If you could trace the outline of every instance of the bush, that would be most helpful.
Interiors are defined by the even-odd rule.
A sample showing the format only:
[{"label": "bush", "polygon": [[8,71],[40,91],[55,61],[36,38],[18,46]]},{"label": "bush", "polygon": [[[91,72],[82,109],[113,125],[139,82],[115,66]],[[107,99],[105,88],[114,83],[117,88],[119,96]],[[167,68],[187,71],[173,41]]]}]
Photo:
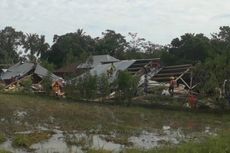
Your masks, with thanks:
[{"label": "bush", "polygon": [[24,87],[23,90],[24,91],[29,92],[27,91],[31,91],[31,87],[33,82],[32,83],[32,78],[30,77],[25,79],[24,79],[20,82],[23,87]]},{"label": "bush", "polygon": [[138,78],[134,76],[132,76],[129,72],[125,71],[120,71],[122,72],[119,72],[117,80],[115,82],[116,87],[117,85],[117,90],[119,94],[118,97],[119,95],[120,100],[124,100],[122,101],[128,104],[131,102],[131,98],[136,95],[138,84]]},{"label": "bush", "polygon": [[52,76],[51,72],[49,72],[46,77],[43,78],[42,83],[43,88],[46,94],[49,95],[51,93],[52,89],[52,81],[51,74]]},{"label": "bush", "polygon": [[94,76],[89,73],[87,73],[85,74],[77,80],[76,84],[78,91],[79,89],[80,96],[87,99],[87,100],[92,99],[96,97],[97,89],[97,76]]},{"label": "bush", "polygon": [[110,91],[110,84],[108,78],[106,74],[102,74],[99,78],[98,76],[98,90],[101,97],[105,97],[105,96],[109,95]]}]

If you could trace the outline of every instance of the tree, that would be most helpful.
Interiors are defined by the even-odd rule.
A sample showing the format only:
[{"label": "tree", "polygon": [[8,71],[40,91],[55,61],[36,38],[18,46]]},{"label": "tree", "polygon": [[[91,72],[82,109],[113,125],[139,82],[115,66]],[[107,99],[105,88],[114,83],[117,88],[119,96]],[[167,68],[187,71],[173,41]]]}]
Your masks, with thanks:
[{"label": "tree", "polygon": [[128,43],[128,51],[131,52],[135,53],[136,52],[144,51],[143,47],[145,43],[145,40],[146,39],[137,37],[137,33],[133,33],[129,32],[128,34],[131,38],[131,39]]},{"label": "tree", "polygon": [[45,42],[45,36],[43,35],[39,36],[38,34],[26,34],[25,38],[23,42],[23,48],[25,49],[25,53],[29,53],[28,54],[27,58],[28,56],[29,61],[33,62],[37,61],[37,58],[41,56],[41,55],[46,53],[49,47],[49,44]]},{"label": "tree", "polygon": [[103,38],[97,38],[95,39],[96,43],[96,49],[95,49],[97,54],[110,54],[110,55],[115,57],[119,59],[122,59],[123,57],[123,55],[127,45],[127,43],[124,36],[119,33],[114,32],[116,31],[110,30],[106,30],[106,31],[102,33]]},{"label": "tree", "polygon": [[24,38],[24,36],[22,32],[20,31],[16,31],[14,28],[10,27],[5,27],[4,29],[0,31],[0,54],[5,56],[1,56],[1,63],[6,64],[12,64],[19,61],[19,55],[20,49],[22,45],[22,41]]},{"label": "tree", "polygon": [[230,42],[230,27],[228,26],[223,26],[219,28],[220,32],[218,33],[213,34],[212,36],[214,39],[218,39],[225,42]]},{"label": "tree", "polygon": [[50,50],[41,56],[43,60],[48,60],[49,63],[52,63],[57,67],[55,68],[59,68],[73,61],[78,60],[81,55],[87,53],[93,53],[95,49],[95,43],[94,39],[91,38],[91,36],[85,34],[82,29],[78,29],[76,32],[72,33],[68,33],[61,36],[55,35],[53,40],[54,44],[52,46]]},{"label": "tree", "polygon": [[168,55],[173,57],[171,58],[172,63],[170,63],[167,61],[169,57],[164,55],[162,60],[167,63],[170,64],[185,64],[190,63],[194,64],[200,61],[203,62],[204,62],[207,57],[211,56],[212,52],[212,49],[211,44],[209,38],[206,37],[202,34],[190,34],[188,33],[181,36],[181,39],[177,38],[173,39],[171,43],[171,47],[169,49]]}]

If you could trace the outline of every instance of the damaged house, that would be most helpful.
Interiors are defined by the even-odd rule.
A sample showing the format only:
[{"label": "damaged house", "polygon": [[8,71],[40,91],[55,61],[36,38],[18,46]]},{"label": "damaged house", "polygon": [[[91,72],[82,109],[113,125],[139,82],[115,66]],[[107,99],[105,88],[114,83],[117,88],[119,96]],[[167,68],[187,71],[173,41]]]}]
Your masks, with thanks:
[{"label": "damaged house", "polygon": [[89,57],[88,57],[84,63],[73,63],[65,66],[55,71],[54,74],[63,78],[68,79],[73,78],[79,76],[84,73],[89,71],[94,68],[98,65],[113,63],[121,61],[109,55],[94,55]]},{"label": "damaged house", "polygon": [[26,63],[20,62],[16,64],[7,69],[7,71],[1,73],[1,74],[0,78],[2,83],[6,84],[6,88],[16,84],[19,82],[28,78],[31,78],[33,84],[37,84],[41,82],[49,73],[52,81],[54,81],[60,79],[62,79],[61,78],[51,73],[46,69],[39,64],[30,63],[24,62]]},{"label": "damaged house", "polygon": [[[119,71],[127,71],[131,74],[136,76],[141,77],[145,74],[151,72],[155,72],[155,70],[160,68],[160,58],[148,59],[143,59],[123,60],[119,60],[112,57],[108,55],[104,56],[105,55],[99,55],[95,57],[105,57],[103,58],[93,58],[97,60],[97,61],[92,60],[91,63],[92,64],[86,64],[86,63],[79,65],[77,69],[87,69],[89,70],[85,72],[89,72],[91,75],[95,75],[99,76],[103,74],[105,74],[108,76],[109,80],[109,82],[112,82],[117,78]],[[82,77],[84,76],[84,72],[83,74],[78,77]]]},{"label": "damaged house", "polygon": [[193,90],[198,84],[193,81],[193,70],[192,72],[193,67],[192,64],[186,64],[182,65],[177,65],[167,66],[160,68],[158,72],[150,78],[149,83],[150,81],[150,86],[164,86],[166,90],[168,89],[170,80],[173,77],[177,83],[177,87],[175,89],[175,93],[180,94],[187,94],[189,90]]}]

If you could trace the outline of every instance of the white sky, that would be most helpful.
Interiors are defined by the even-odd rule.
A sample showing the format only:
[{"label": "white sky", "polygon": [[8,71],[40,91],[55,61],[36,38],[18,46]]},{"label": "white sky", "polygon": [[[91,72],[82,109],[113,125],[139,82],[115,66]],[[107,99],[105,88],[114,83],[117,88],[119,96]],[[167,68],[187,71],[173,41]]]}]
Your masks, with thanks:
[{"label": "white sky", "polygon": [[180,36],[185,33],[203,33],[208,36],[213,33],[218,31],[219,26],[230,25],[230,0],[0,0],[0,29],[2,29],[6,26],[11,26],[24,32],[33,33],[44,34],[48,42],[51,42],[54,34],[64,34],[68,32],[73,32],[82,27],[86,33],[94,37],[101,36],[101,33],[107,29],[111,29],[121,33],[126,36],[128,32],[137,32],[139,37],[143,37],[150,41],[164,45],[170,43],[172,39]]}]

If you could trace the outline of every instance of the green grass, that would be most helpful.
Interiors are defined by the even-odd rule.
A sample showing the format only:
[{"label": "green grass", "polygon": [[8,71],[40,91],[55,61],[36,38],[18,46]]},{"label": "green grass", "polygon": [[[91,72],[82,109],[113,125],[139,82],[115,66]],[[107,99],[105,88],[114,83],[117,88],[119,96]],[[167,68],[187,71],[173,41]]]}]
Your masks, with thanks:
[{"label": "green grass", "polygon": [[0,133],[0,144],[6,141],[5,135],[2,133]]},{"label": "green grass", "polygon": [[18,147],[28,148],[33,144],[40,142],[43,140],[45,140],[51,137],[52,133],[50,132],[33,132],[35,133],[25,134],[18,134],[14,137],[13,142],[13,146]]},{"label": "green grass", "polygon": [[86,152],[88,153],[112,153],[112,151],[109,151],[101,149],[97,150],[95,149],[91,149]]},{"label": "green grass", "polygon": [[230,131],[226,132],[226,131],[216,137],[213,137],[209,138],[203,142],[199,143],[196,143],[192,142],[184,144],[177,146],[166,147],[150,150],[145,151],[136,149],[130,149],[125,152],[128,153],[229,153],[230,151]]},{"label": "green grass", "polygon": [[12,152],[0,149],[0,153],[12,153]]}]

